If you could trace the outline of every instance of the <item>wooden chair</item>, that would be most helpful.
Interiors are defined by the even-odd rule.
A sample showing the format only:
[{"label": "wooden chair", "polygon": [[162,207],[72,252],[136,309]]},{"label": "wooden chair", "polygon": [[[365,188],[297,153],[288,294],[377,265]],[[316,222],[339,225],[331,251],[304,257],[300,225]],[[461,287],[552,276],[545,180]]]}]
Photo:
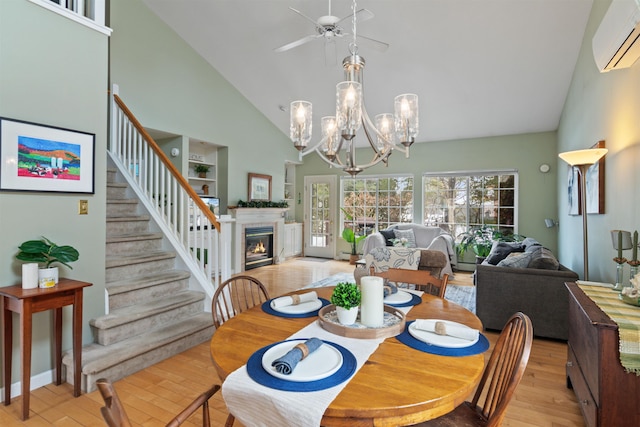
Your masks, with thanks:
[{"label": "wooden chair", "polygon": [[212,313],[214,325],[216,328],[220,327],[223,323],[236,315],[248,309],[264,302],[270,299],[267,291],[264,285],[257,279],[253,277],[245,275],[240,275],[231,278],[222,283],[215,292],[212,301]]},{"label": "wooden chair", "polygon": [[376,272],[374,266],[370,266],[369,275],[385,278],[392,282],[414,284],[417,289],[439,297],[444,298],[445,293],[448,280],[448,274],[445,274],[440,278],[433,276],[429,270],[413,270],[390,268],[388,270]]},{"label": "wooden chair", "polygon": [[[107,380],[103,378],[97,380],[96,384],[105,402],[105,406],[101,408],[101,413],[106,423],[110,427],[128,427],[132,425],[119,398],[113,385]],[[220,385],[214,385],[208,390],[200,395],[186,408],[181,412],[166,425],[168,427],[178,426],[182,424],[202,406],[203,411],[202,415],[203,421],[203,427],[211,426],[210,421],[208,402],[210,398],[220,389]]]},{"label": "wooden chair", "polygon": [[[226,321],[238,314],[252,307],[262,303],[270,299],[267,291],[264,285],[257,279],[253,277],[245,275],[240,275],[231,278],[222,283],[215,292],[212,301],[211,313],[212,312],[214,327],[219,328]],[[224,427],[230,427],[233,425],[235,418],[232,414],[229,414]]]},{"label": "wooden chair", "polygon": [[533,337],[533,328],[530,318],[519,311],[509,319],[499,337],[471,402],[465,402],[449,413],[433,420],[418,425],[427,427],[439,427],[486,426],[493,427],[500,426],[506,414],[507,407],[516,389],[524,374],[529,358]]}]

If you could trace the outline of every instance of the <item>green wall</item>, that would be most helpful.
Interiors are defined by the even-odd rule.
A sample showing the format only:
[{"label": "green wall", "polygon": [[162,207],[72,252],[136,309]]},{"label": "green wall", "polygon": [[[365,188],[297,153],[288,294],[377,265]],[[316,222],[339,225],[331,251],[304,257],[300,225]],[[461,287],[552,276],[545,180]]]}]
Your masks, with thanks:
[{"label": "green wall", "polygon": [[[557,248],[557,228],[547,229],[544,224],[544,218],[557,218],[557,163],[556,132],[541,133],[422,143],[415,143],[410,150],[410,158],[406,159],[402,153],[392,153],[388,168],[380,164],[361,172],[359,176],[387,174],[413,174],[415,187],[414,198],[414,218],[417,223],[422,221],[422,174],[426,172],[476,171],[506,169],[517,170],[519,174],[519,190],[518,233],[533,237],[555,252]],[[340,176],[345,174],[337,169],[331,169],[314,153],[304,157],[304,164],[296,168],[296,192],[303,188],[305,175],[323,175],[332,174]],[[369,161],[371,150],[359,149],[357,155],[361,162]],[[339,239],[337,253],[348,250],[348,245]],[[540,173],[539,166],[544,163],[552,166],[548,173]],[[302,205],[297,205],[296,218],[302,218]],[[334,233],[339,236],[341,232],[337,227]]]},{"label": "green wall", "polygon": [[[142,124],[146,127],[210,142],[225,147],[224,153],[218,157],[219,162],[218,175],[222,206],[235,205],[239,199],[247,200],[248,172],[272,175],[273,200],[278,201],[284,198],[284,161],[294,159],[297,153],[290,145],[289,139],[259,112],[215,70],[139,0],[111,1],[110,24],[114,31],[111,40],[111,82],[119,86],[121,97]],[[232,176],[225,175],[231,170]]]},{"label": "green wall", "polygon": [[[0,192],[0,287],[21,283],[21,264],[14,257],[21,242],[45,236],[59,244],[70,244],[80,251],[80,259],[72,265],[73,271],[61,266],[60,275],[93,283],[92,287],[85,289],[83,343],[93,342],[88,320],[104,313],[105,245],[105,208],[107,103],[107,59],[108,37],[27,1],[21,0],[1,0],[0,5],[0,116],[92,133],[96,134],[95,194],[77,194],[26,192]],[[33,351],[32,374],[36,375],[52,369],[51,316],[49,312],[34,314]],[[71,311],[68,306],[64,311],[63,350],[71,349]],[[14,350],[13,381],[19,380],[18,318],[14,316]],[[78,200],[89,200],[89,215],[78,216]]]},{"label": "green wall", "polygon": [[[589,280],[611,282],[615,281],[615,265],[612,260],[615,255],[610,236],[610,230],[619,229],[632,231],[640,229],[640,174],[639,170],[640,156],[640,60],[630,68],[600,73],[593,58],[591,40],[611,2],[606,0],[595,0],[593,6],[558,131],[558,152],[589,148],[599,140],[605,140],[609,151],[605,158],[605,215],[588,215],[589,263]],[[562,262],[583,276],[582,234],[582,216],[568,216],[566,189],[566,172],[558,177],[557,187],[559,195],[560,237],[559,253]],[[568,166],[558,159],[557,166],[566,171]],[[631,251],[626,251],[623,256],[631,258]],[[626,271],[627,280],[629,271],[627,266]]]}]

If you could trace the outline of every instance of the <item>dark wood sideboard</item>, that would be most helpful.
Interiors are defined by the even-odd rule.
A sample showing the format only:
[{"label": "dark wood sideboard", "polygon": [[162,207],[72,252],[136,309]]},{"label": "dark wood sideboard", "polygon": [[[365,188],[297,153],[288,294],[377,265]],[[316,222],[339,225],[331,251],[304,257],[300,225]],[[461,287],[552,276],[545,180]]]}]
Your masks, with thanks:
[{"label": "dark wood sideboard", "polygon": [[627,373],[620,363],[618,327],[575,283],[565,283],[569,293],[569,327],[567,372],[567,386],[574,389],[587,426],[591,427],[636,426],[640,426],[640,377],[632,373]]}]

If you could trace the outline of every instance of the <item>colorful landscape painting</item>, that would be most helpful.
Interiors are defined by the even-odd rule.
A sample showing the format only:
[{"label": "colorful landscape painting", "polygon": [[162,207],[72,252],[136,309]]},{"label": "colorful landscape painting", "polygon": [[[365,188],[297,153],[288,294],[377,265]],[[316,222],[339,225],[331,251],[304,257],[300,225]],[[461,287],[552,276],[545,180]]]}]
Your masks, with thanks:
[{"label": "colorful landscape painting", "polygon": [[74,144],[22,136],[18,136],[18,176],[51,179],[80,180],[81,145]]}]

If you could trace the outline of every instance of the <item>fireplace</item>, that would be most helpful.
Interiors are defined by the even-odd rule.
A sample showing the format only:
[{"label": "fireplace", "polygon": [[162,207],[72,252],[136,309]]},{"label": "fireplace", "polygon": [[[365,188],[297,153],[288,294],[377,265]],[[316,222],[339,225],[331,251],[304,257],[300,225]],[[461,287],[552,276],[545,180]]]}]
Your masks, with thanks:
[{"label": "fireplace", "polygon": [[271,226],[267,226],[263,227],[245,227],[245,270],[273,264],[273,246],[274,228]]}]

